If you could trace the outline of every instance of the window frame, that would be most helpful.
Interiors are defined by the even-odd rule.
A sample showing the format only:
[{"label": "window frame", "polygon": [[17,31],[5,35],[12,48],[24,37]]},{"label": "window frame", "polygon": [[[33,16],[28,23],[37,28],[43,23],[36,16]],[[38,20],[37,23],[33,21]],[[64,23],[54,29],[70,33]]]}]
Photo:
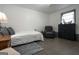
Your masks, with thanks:
[{"label": "window frame", "polygon": [[72,24],[76,24],[76,9],[74,9],[69,11],[63,12],[61,14],[61,25],[62,23],[62,18],[63,14],[69,13],[70,12],[74,12],[74,23]]}]

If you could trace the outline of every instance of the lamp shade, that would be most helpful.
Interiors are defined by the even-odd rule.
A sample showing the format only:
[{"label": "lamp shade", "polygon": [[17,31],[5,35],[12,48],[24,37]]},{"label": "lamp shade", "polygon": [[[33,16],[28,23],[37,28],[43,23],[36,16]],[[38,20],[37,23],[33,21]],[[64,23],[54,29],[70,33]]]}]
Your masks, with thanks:
[{"label": "lamp shade", "polygon": [[6,15],[4,14],[6,13],[0,12],[0,23],[7,23],[7,19],[8,20]]}]

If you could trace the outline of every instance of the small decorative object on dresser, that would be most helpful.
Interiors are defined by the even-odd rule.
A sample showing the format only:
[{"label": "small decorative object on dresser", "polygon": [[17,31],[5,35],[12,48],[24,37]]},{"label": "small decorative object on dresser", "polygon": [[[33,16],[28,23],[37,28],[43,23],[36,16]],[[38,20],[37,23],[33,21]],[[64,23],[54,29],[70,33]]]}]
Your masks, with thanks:
[{"label": "small decorative object on dresser", "polygon": [[0,36],[0,50],[10,47],[11,38],[10,35],[3,35],[5,36],[1,35]]}]

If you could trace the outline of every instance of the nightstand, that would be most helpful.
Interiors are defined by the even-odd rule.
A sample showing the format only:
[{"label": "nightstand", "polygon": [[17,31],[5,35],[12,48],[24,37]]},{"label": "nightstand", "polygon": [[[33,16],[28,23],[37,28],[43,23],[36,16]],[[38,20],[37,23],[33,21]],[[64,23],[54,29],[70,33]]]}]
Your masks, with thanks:
[{"label": "nightstand", "polygon": [[11,39],[10,35],[0,35],[0,50],[10,47],[11,43],[10,44],[11,40]]}]

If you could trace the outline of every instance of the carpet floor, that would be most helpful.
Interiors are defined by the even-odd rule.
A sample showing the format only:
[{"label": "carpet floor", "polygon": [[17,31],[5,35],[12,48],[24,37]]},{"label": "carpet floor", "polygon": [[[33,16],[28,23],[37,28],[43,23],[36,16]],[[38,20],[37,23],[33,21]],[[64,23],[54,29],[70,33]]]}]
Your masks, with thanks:
[{"label": "carpet floor", "polygon": [[36,55],[79,55],[79,41],[74,41],[63,39],[55,38],[53,39],[44,39],[46,40],[42,42],[38,42],[39,45],[40,43],[40,47],[41,45],[44,49],[41,51],[35,54]]}]

